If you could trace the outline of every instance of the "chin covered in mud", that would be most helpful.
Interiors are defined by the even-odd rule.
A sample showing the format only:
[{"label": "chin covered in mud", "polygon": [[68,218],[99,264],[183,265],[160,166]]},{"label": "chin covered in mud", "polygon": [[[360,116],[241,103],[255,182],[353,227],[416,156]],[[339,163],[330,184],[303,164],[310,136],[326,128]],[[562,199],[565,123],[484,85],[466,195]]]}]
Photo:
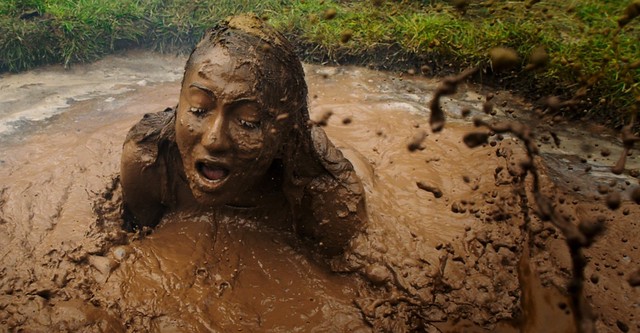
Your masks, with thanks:
[{"label": "chin covered in mud", "polygon": [[309,120],[306,85],[302,66],[291,46],[284,37],[252,14],[232,18],[207,32],[191,54],[186,65],[177,107],[147,115],[130,130],[125,141],[121,161],[121,177],[124,201],[124,218],[129,227],[152,227],[158,224],[164,214],[179,210],[239,212],[254,210],[268,218],[282,221],[303,236],[315,240],[322,253],[338,254],[366,222],[363,186],[352,165],[332,143],[322,129]]}]

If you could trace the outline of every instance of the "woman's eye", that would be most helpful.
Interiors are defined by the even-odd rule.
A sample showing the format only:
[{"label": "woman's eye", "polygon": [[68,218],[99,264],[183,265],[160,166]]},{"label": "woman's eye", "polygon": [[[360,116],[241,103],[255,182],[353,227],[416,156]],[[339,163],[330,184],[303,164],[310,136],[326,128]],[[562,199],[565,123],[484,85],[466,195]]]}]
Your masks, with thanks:
[{"label": "woman's eye", "polygon": [[248,121],[240,119],[240,125],[246,128],[251,129],[256,129],[260,126],[260,122],[258,121]]},{"label": "woman's eye", "polygon": [[190,107],[189,111],[196,114],[200,114],[205,112],[206,110],[203,108],[194,107]]}]

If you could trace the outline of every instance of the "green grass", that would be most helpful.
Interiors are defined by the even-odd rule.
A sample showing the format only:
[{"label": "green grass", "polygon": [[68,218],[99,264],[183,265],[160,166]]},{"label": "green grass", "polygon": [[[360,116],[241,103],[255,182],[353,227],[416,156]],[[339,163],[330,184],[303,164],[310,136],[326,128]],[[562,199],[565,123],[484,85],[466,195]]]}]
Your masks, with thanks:
[{"label": "green grass", "polygon": [[[582,93],[580,87],[586,87],[586,95],[576,98],[579,102],[575,108],[563,110],[564,115],[571,117],[588,117],[610,122],[611,126],[618,126],[627,121],[638,109],[640,69],[627,70],[628,64],[640,58],[640,18],[633,22],[616,34],[617,20],[630,2],[591,0],[574,1],[544,0],[531,6],[526,1],[471,1],[464,14],[452,7],[448,1],[398,2],[388,1],[376,7],[369,1],[347,3],[335,1],[307,1],[290,7],[271,20],[277,27],[315,45],[333,58],[344,54],[365,55],[378,52],[381,46],[395,45],[406,53],[422,55],[426,59],[438,59],[441,65],[459,68],[488,65],[488,51],[495,46],[506,46],[516,50],[521,60],[521,66],[508,73],[501,73],[499,77],[532,96],[534,92],[541,95],[558,94],[567,99]],[[532,50],[540,46],[544,47],[549,55],[550,61],[544,69],[528,72],[522,71]],[[323,12],[329,8],[336,8],[338,15],[332,20],[323,19]],[[353,38],[345,44],[340,41],[341,34],[347,29],[352,31]]]},{"label": "green grass", "polygon": [[[204,30],[227,16],[237,13],[249,11],[261,12],[267,9],[276,10],[280,8],[282,1],[272,0],[264,1],[256,0],[235,1],[231,0],[209,1],[175,0],[121,0],[117,1],[105,0],[4,0],[0,5],[0,71],[19,71],[50,63],[61,63],[67,66],[72,63],[92,61],[118,49],[141,46],[149,47],[162,51],[186,50],[191,48],[201,36]],[[21,14],[37,11],[39,16],[21,20]]]},{"label": "green grass", "polygon": [[[119,49],[143,46],[164,52],[189,51],[207,28],[229,15],[250,11],[269,18],[271,24],[312,51],[334,60],[348,57],[365,59],[384,50],[416,56],[412,59],[433,60],[431,65],[457,69],[478,65],[488,68],[488,51],[495,46],[511,47],[520,55],[521,64],[510,72],[497,74],[498,78],[529,94],[556,94],[568,99],[587,88],[577,108],[562,110],[566,116],[599,118],[610,122],[612,126],[620,125],[637,112],[640,95],[640,69],[629,70],[627,65],[640,57],[640,19],[636,19],[616,33],[617,21],[631,0],[543,0],[534,4],[529,1],[470,1],[463,14],[451,5],[452,1],[433,0],[409,1],[265,0],[120,0],[4,0],[0,5],[0,71],[18,71],[49,63],[70,64],[91,61]],[[534,71],[523,71],[531,51],[541,45],[549,54],[549,62],[545,68]],[[20,15],[36,10],[40,16],[21,20]],[[331,8],[337,12],[334,19],[326,19],[324,13]],[[351,38],[347,42],[343,35],[348,33]],[[390,63],[396,59],[391,54]]]}]

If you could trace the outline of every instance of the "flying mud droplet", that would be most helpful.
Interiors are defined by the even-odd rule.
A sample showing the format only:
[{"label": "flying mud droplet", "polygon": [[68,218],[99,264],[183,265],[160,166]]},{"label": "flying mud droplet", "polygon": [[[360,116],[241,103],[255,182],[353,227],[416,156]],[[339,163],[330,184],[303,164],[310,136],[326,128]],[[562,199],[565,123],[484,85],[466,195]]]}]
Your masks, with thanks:
[{"label": "flying mud droplet", "polygon": [[463,141],[467,147],[471,148],[475,148],[484,144],[487,144],[489,135],[487,133],[477,132],[467,133],[463,138]]},{"label": "flying mud droplet", "polygon": [[600,153],[602,157],[607,157],[611,155],[611,151],[609,149],[605,148],[603,148]]},{"label": "flying mud droplet", "polygon": [[619,20],[618,18],[618,23],[619,27],[623,27],[629,23],[630,21],[634,19],[640,15],[640,0],[637,0],[627,6],[623,15]]},{"label": "flying mud droplet", "polygon": [[264,52],[265,53],[271,52],[271,46],[267,43],[261,43],[259,46],[260,51]]},{"label": "flying mud droplet", "polygon": [[525,5],[526,10],[527,9],[531,9],[535,4],[540,2],[542,0],[530,0],[532,1],[528,1]]},{"label": "flying mud droplet", "polygon": [[[615,174],[621,174],[624,172],[626,161],[627,156],[630,155],[630,152],[633,148],[636,142],[640,142],[640,137],[633,134],[631,130],[631,126],[627,125],[622,128],[621,133],[624,148],[618,160],[611,170]],[[638,173],[634,170],[631,170],[629,174],[635,177],[631,172]]]},{"label": "flying mud droplet", "polygon": [[334,19],[337,15],[337,12],[335,8],[330,8],[326,10],[325,10],[323,14],[323,19],[328,20]]},{"label": "flying mud droplet", "polygon": [[635,188],[634,189],[631,194],[631,200],[635,202],[635,203],[640,205],[640,186]]},{"label": "flying mud droplet", "polygon": [[640,68],[640,60],[638,60],[634,61],[635,62],[629,64],[628,67],[629,69],[634,70]]},{"label": "flying mud droplet", "polygon": [[636,287],[640,286],[640,268],[635,271],[636,272],[631,273],[627,280],[631,287]]},{"label": "flying mud droplet", "polygon": [[626,155],[627,154],[623,153],[618,160],[615,165],[611,168],[611,172],[617,175],[619,175],[623,173],[625,169],[626,159]]},{"label": "flying mud droplet", "polygon": [[327,126],[329,120],[333,114],[333,112],[331,111],[326,111],[321,115],[320,119],[315,122],[316,125],[323,127]]},{"label": "flying mud droplet", "polygon": [[350,41],[353,36],[353,31],[349,29],[345,30],[341,33],[340,40],[342,43],[346,43]]},{"label": "flying mud droplet", "polygon": [[319,17],[318,19],[318,15],[314,14],[309,14],[307,18],[308,22],[312,24],[314,24],[318,23]]},{"label": "flying mud droplet", "polygon": [[471,113],[471,112],[470,108],[466,107],[465,107],[461,109],[461,116],[465,118],[469,116]]},{"label": "flying mud droplet", "polygon": [[598,193],[601,193],[599,194],[604,195],[608,193],[609,191],[609,187],[607,185],[603,184],[599,184],[597,188]]},{"label": "flying mud droplet", "polygon": [[492,100],[495,96],[495,94],[491,92],[490,92],[485,96],[485,100],[488,102]]},{"label": "flying mud droplet", "polygon": [[621,196],[619,192],[612,192],[607,195],[605,200],[608,208],[611,210],[616,210],[620,207],[621,201]]},{"label": "flying mud droplet", "polygon": [[590,241],[594,239],[595,237],[603,232],[605,228],[603,218],[599,217],[595,218],[592,217],[582,220],[578,226],[579,231]]},{"label": "flying mud droplet", "polygon": [[490,59],[491,61],[491,65],[494,71],[500,71],[510,69],[516,66],[519,62],[519,58],[516,51],[510,48],[500,47],[493,47],[489,52]]},{"label": "flying mud droplet", "polygon": [[429,185],[423,182],[419,182],[416,182],[417,187],[421,189],[422,190],[429,192],[433,194],[435,198],[439,198],[442,197],[443,194],[441,190],[437,187]]},{"label": "flying mud droplet", "polygon": [[562,105],[562,103],[561,99],[557,96],[548,96],[544,102],[544,103],[551,111],[555,112],[559,111]]},{"label": "flying mud droplet", "polygon": [[454,94],[457,90],[458,84],[478,71],[478,67],[472,67],[455,76],[450,76],[443,79],[436,90],[429,105],[431,112],[429,120],[432,132],[436,133],[441,131],[444,127],[445,121],[445,115],[440,104],[440,99],[444,96]]},{"label": "flying mud droplet", "polygon": [[629,326],[625,323],[620,320],[616,320],[616,325],[619,330],[624,333],[629,332]]},{"label": "flying mud droplet", "polygon": [[463,14],[465,14],[470,1],[468,0],[453,0],[453,4],[456,9],[457,10]]},{"label": "flying mud droplet", "polygon": [[483,104],[483,111],[486,115],[487,114],[495,115],[494,106],[493,102],[487,101],[484,103]]},{"label": "flying mud droplet", "polygon": [[544,47],[539,45],[538,47],[534,48],[531,53],[529,57],[529,62],[524,69],[528,71],[538,69],[546,66],[549,61],[549,56]]},{"label": "flying mud droplet", "polygon": [[342,119],[342,123],[345,125],[351,124],[352,122],[352,118],[350,117],[345,117]]},{"label": "flying mud droplet", "polygon": [[550,134],[552,137],[554,141],[555,146],[559,148],[561,143],[561,141],[558,135],[554,132],[550,132]]},{"label": "flying mud droplet", "polygon": [[427,135],[426,131],[422,130],[414,134],[414,135],[410,141],[407,146],[407,149],[411,152],[413,152],[417,150],[424,150],[425,148],[422,144],[425,139]]}]

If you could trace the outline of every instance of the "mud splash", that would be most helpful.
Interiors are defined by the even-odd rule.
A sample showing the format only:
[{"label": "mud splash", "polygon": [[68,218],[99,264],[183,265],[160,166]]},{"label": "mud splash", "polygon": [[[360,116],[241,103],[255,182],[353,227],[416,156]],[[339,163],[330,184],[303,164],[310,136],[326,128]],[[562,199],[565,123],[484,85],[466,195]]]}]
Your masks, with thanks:
[{"label": "mud splash", "polygon": [[[430,133],[427,106],[436,86],[435,81],[361,69],[306,66],[312,119],[325,122],[328,135],[341,148],[364,180],[372,223],[364,234],[354,240],[346,258],[329,263],[315,257],[293,234],[265,221],[253,210],[233,210],[198,216],[176,214],[165,217],[158,228],[149,233],[127,234],[120,229],[117,173],[121,146],[128,129],[146,112],[154,112],[176,104],[180,82],[126,86],[134,89],[105,102],[103,97],[76,102],[28,136],[6,140],[0,153],[0,258],[0,326],[3,330],[60,331],[316,331],[549,331],[549,321],[557,332],[573,332],[569,303],[563,295],[570,269],[563,239],[555,229],[534,219],[529,228],[524,228],[523,199],[514,193],[513,165],[524,152],[519,141],[507,135],[492,137],[486,146],[469,150],[461,139],[474,128],[462,114],[484,115],[481,108],[486,94],[477,87],[466,87],[452,99],[442,98],[449,122],[441,133]],[[629,157],[627,174],[615,175],[605,172],[609,159],[598,152],[606,147],[615,153],[621,146],[601,135],[572,141],[570,130],[558,132],[562,145],[542,144],[545,179],[559,191],[558,206],[568,213],[602,215],[608,230],[588,252],[586,295],[599,318],[597,324],[601,331],[638,329],[638,292],[623,280],[638,267],[638,208],[624,193],[620,209],[608,211],[597,185],[608,185],[607,191],[630,191],[638,185],[630,172],[639,166],[634,156]],[[494,98],[496,118],[526,118],[515,111],[518,101],[504,92]]]}]

